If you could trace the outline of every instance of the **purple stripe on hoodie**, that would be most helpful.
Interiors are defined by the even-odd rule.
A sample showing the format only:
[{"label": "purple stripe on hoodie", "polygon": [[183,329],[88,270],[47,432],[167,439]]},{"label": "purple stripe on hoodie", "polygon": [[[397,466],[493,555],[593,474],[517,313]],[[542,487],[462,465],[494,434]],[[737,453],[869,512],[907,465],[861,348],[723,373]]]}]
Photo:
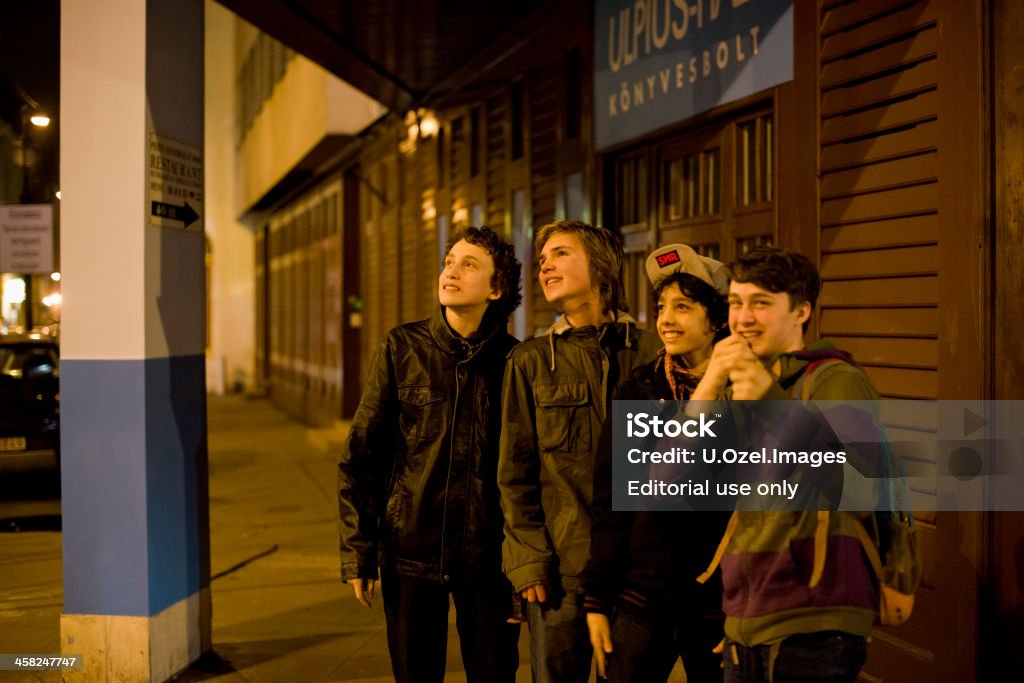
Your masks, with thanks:
[{"label": "purple stripe on hoodie", "polygon": [[793,539],[785,551],[728,553],[724,556],[721,565],[724,586],[723,609],[726,615],[734,617],[754,617],[797,608],[843,606],[878,609],[878,594],[871,577],[871,570],[863,556],[859,539],[847,536],[830,536],[828,540],[824,571],[820,583],[813,590],[808,586],[813,565],[814,538]]}]

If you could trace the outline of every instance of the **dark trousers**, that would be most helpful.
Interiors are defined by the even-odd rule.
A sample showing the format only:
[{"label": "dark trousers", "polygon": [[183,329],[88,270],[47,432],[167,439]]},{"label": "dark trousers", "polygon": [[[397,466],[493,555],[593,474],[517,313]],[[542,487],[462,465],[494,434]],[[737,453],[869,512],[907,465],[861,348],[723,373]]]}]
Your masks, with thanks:
[{"label": "dark trousers", "polygon": [[726,683],[854,683],[866,659],[866,638],[838,631],[824,631],[792,636],[775,645],[765,645],[746,647],[726,640],[723,655]]},{"label": "dark trousers", "polygon": [[554,591],[546,603],[527,603],[527,620],[530,634],[531,656],[531,668],[533,683],[586,683],[589,679],[593,654],[583,606],[583,593],[576,591],[563,595]]},{"label": "dark trousers", "polygon": [[519,625],[505,623],[510,610],[510,590],[503,576],[457,584],[447,584],[382,572],[381,586],[387,629],[388,644],[394,677],[400,683],[443,683],[446,664],[449,594],[455,604],[456,622],[465,672],[469,682],[515,681],[518,658]]},{"label": "dark trousers", "polygon": [[682,657],[688,683],[722,683],[721,657],[712,651],[721,639],[723,621],[719,615],[705,619],[703,609],[677,609],[672,612],[637,608],[624,603],[614,613],[611,620],[611,633],[613,652],[609,655],[606,673],[608,683],[666,682],[678,658]]}]

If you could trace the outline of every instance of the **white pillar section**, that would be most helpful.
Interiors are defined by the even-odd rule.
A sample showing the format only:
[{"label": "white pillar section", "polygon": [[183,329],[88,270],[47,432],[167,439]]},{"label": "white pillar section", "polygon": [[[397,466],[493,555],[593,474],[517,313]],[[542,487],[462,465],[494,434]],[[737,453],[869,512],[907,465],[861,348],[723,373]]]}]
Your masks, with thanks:
[{"label": "white pillar section", "polygon": [[204,368],[205,310],[203,159],[203,0],[101,0],[89,3],[62,1],[61,94],[62,283],[64,302],[62,327],[61,424],[64,602],[61,624],[62,652],[84,656],[83,680],[164,681],[180,671],[209,647],[209,542]]}]

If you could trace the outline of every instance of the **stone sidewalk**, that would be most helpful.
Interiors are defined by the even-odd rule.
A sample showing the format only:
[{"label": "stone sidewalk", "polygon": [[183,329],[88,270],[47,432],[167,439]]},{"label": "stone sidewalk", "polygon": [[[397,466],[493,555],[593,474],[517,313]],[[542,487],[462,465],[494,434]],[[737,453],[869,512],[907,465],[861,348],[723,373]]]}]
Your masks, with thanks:
[{"label": "stone sidewalk", "polygon": [[[392,681],[379,591],[372,609],[363,609],[340,580],[338,571],[335,486],[337,457],[346,432],[344,423],[327,430],[310,430],[274,408],[267,400],[238,397],[208,397],[212,620],[213,651],[175,678],[179,681],[259,682],[296,681],[338,681],[380,683]],[[62,608],[60,531],[22,531],[0,534],[0,652],[59,653],[59,620]],[[447,682],[465,681],[454,623],[454,608],[450,614]],[[61,681],[60,672],[17,673],[0,671],[0,680]],[[517,681],[530,681],[526,630],[524,626]],[[671,680],[683,680],[678,670]]]}]

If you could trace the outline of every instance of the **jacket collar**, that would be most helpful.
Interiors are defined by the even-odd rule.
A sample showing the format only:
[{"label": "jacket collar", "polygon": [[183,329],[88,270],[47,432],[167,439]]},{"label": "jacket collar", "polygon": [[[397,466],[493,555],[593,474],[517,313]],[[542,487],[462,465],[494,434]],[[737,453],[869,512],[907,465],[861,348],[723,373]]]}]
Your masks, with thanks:
[{"label": "jacket collar", "polygon": [[[780,364],[779,381],[782,385],[799,376],[807,367],[811,363],[819,360],[832,359],[841,360],[853,365],[857,365],[849,353],[839,349],[831,342],[827,340],[819,340],[805,349],[780,355],[777,359]],[[766,367],[771,367],[774,363],[773,359]]]},{"label": "jacket collar", "polygon": [[467,340],[454,332],[445,319],[443,306],[438,306],[429,320],[428,325],[431,335],[438,346],[443,350],[453,355],[468,357],[474,354],[499,333],[502,326],[498,325],[471,340]]},{"label": "jacket collar", "polygon": [[630,348],[632,344],[630,334],[630,327],[635,328],[636,324],[632,317],[621,311],[616,311],[614,322],[604,323],[599,327],[574,328],[568,321],[565,314],[561,315],[547,331],[546,335],[548,339],[550,356],[550,370],[555,373],[557,366],[555,348],[555,338],[559,336],[570,336],[574,334],[594,334],[588,330],[596,330],[599,342],[603,340],[605,332],[616,327],[620,324],[624,326],[623,336],[625,341],[625,347]]},{"label": "jacket collar", "polygon": [[[558,317],[545,334],[560,336],[564,335],[575,329],[568,321],[564,313]],[[615,315],[615,320],[611,323],[602,323],[601,327],[611,324],[624,324],[628,326],[636,326],[635,320],[627,313],[618,310]]]}]

